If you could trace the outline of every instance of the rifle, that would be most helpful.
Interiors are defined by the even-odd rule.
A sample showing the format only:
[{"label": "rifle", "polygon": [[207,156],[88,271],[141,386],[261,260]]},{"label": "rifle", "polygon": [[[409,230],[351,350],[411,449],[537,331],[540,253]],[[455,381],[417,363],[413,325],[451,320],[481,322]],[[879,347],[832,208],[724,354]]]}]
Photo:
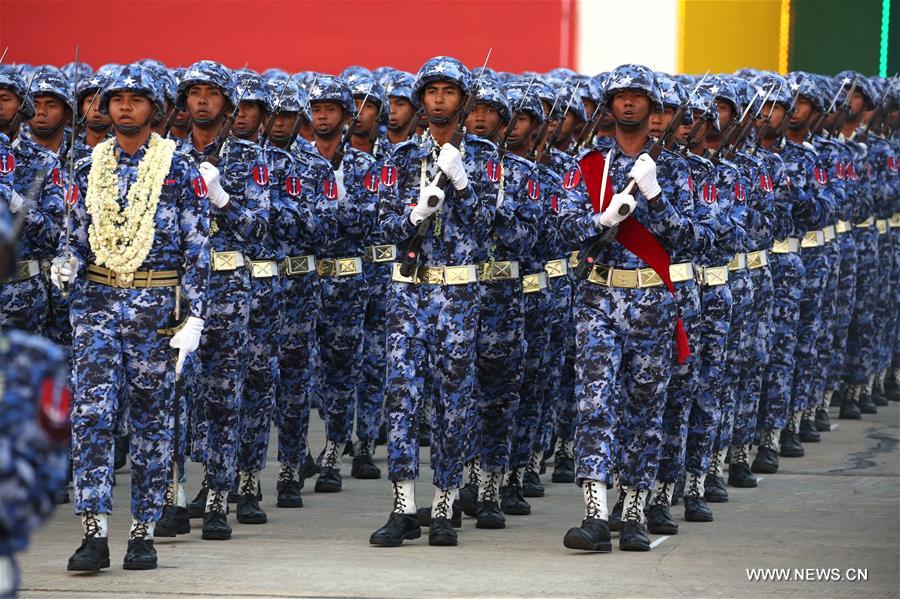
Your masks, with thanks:
[{"label": "rifle", "polygon": [[[775,128],[774,134],[773,147],[779,146],[789,124],[791,116],[795,113],[800,93],[799,86],[793,98],[778,127]],[[757,140],[750,154],[755,155],[762,143],[762,135]]]},{"label": "rifle", "polygon": [[[285,147],[286,151],[290,152],[299,134],[299,132],[303,125],[303,115],[302,112],[298,114],[287,143]],[[313,82],[312,88],[316,86],[317,80],[317,76]],[[311,109],[307,95],[307,110]]]},{"label": "rifle", "polygon": [[527,98],[527,95],[530,90],[531,86],[537,75],[533,75],[524,93],[520,104],[512,114],[509,122],[501,137],[498,147],[498,156],[501,161],[505,155],[507,147],[508,140],[513,130]]},{"label": "rifle", "polygon": [[[763,123],[761,124],[756,136],[756,148],[760,145],[761,141],[770,128],[770,122],[771,116],[778,101],[773,100],[773,104],[763,118]],[[745,140],[746,139],[740,137],[735,141],[734,149],[736,152]],[[779,88],[776,98],[781,94],[784,87],[784,83]],[[760,109],[760,113],[761,113],[764,102]],[[749,130],[746,134],[749,135]]]},{"label": "rifle", "polygon": [[548,133],[548,138],[542,148],[537,158],[537,162],[546,166],[549,166],[551,154],[546,149],[555,147],[559,142],[563,125],[566,117],[577,94],[581,82],[578,82],[573,90],[566,107],[562,115],[557,121],[557,123],[552,132]]},{"label": "rifle", "polygon": [[549,112],[535,138],[535,143],[526,156],[527,159],[532,162],[536,162],[538,149],[542,144],[548,134],[550,124],[553,120],[553,114],[556,108],[561,93],[561,89],[556,96]]},{"label": "rifle", "polygon": [[341,142],[330,161],[334,171],[341,167],[342,161],[345,154],[345,147],[350,144],[353,133],[359,121],[362,109],[364,108],[371,92],[371,88],[367,92],[360,106],[346,128]]},{"label": "rifle", "polygon": [[202,158],[199,162],[208,162],[217,168],[221,160],[221,155],[224,145],[228,138],[235,120],[239,112],[241,104],[249,86],[246,86],[242,92],[231,114],[226,117],[218,134],[212,143],[204,150]]},{"label": "rifle", "polygon": [[[425,218],[418,226],[405,251],[401,257],[400,272],[404,277],[412,276],[417,267],[422,245],[432,225],[433,218]],[[478,88],[491,54],[492,48],[488,52],[486,59],[473,88],[466,100],[464,107],[460,112],[457,127],[453,134],[449,143],[458,149],[461,145],[465,132],[465,122],[468,115],[475,107]],[[434,185],[442,188],[447,182],[447,176],[440,169]],[[438,197],[432,196],[427,199],[429,207],[436,207],[440,201]]]},{"label": "rifle", "polygon": [[870,117],[869,121],[864,125],[864,129],[856,131],[850,139],[864,144],[870,131],[877,130],[882,126],[888,113],[889,100],[890,94],[897,80],[897,74],[892,79],[890,84],[884,94],[882,102],[877,106]]},{"label": "rifle", "polygon": [[273,108],[271,114],[268,115],[263,127],[263,132],[260,141],[260,146],[265,146],[271,129],[273,125],[285,91],[291,81],[290,76],[289,76],[282,87],[276,100],[273,104]]},{"label": "rifle", "polygon": [[[69,174],[69,188],[65,200],[66,205],[65,228],[65,247],[66,261],[70,256],[70,221],[72,204],[75,197],[74,168],[74,154],[70,150],[74,145],[78,120],[78,112],[77,107],[73,110],[71,139],[67,151],[69,154],[68,158]],[[75,74],[74,89],[77,90],[79,77],[79,47],[76,45],[75,54]],[[68,283],[66,283],[60,291],[60,295],[64,298],[68,296]]]},{"label": "rifle", "polygon": [[[97,91],[93,96],[87,108],[77,122],[77,128],[81,129],[87,118],[87,116],[94,104],[112,85],[112,79],[109,79],[105,87]],[[64,150],[60,152],[59,159],[61,164],[63,163],[71,150],[73,149],[75,141],[75,136],[73,135],[69,143]]]},{"label": "rifle", "polygon": [[2,54],[1,56],[0,54],[0,64],[2,64],[8,51],[9,47],[7,46],[4,50]]},{"label": "rifle", "polygon": [[[587,248],[579,251],[578,259],[573,269],[573,273],[580,279],[586,279],[589,275],[601,250],[612,243],[618,232],[618,225],[608,228],[598,235],[591,238],[586,242]],[[709,72],[698,82],[687,99],[679,106],[661,137],[653,143],[647,152],[653,160],[657,160],[663,149],[673,140],[678,128],[683,120],[685,112],[694,95],[702,85]],[[636,196],[638,189],[634,179],[630,179],[623,192]],[[631,209],[624,205],[619,208],[619,216],[628,216]],[[599,201],[603,203],[603,197]]]},{"label": "rifle", "polygon": [[571,154],[574,155],[581,151],[590,141],[596,134],[597,127],[599,126],[602,116],[608,112],[602,102],[598,102],[597,106],[589,119],[576,137],[576,141]]},{"label": "rifle", "polygon": [[726,134],[723,134],[722,141],[718,148],[711,153],[708,159],[715,164],[719,164],[720,156],[725,152],[727,157],[734,158],[734,152],[726,153],[730,146],[737,144],[742,135],[745,137],[749,134],[749,128],[755,118],[760,112],[774,89],[774,83],[773,83],[755,114],[751,117],[750,112],[756,99],[759,95],[759,91],[748,104],[740,119],[732,119],[728,126]]},{"label": "rifle", "polygon": [[836,120],[829,129],[826,128],[825,138],[831,138],[840,134],[849,116],[849,105],[858,83],[858,78],[855,78],[850,89],[847,93],[843,101],[838,109],[838,114]]},{"label": "rifle", "polygon": [[820,134],[823,128],[828,114],[832,112],[844,88],[840,88],[836,93],[831,102],[830,106],[823,112],[819,115],[815,122],[811,125],[809,134],[811,138]]}]

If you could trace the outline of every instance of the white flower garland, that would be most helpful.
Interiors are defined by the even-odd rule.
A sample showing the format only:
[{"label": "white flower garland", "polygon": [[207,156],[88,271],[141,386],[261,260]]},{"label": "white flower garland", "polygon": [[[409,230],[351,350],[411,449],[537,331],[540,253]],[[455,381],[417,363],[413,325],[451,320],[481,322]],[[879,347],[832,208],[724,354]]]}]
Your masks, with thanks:
[{"label": "white flower garland", "polygon": [[154,132],[150,138],[148,148],[138,165],[136,179],[127,192],[125,208],[120,208],[118,200],[120,193],[115,152],[115,137],[97,145],[92,152],[92,164],[88,179],[88,187],[85,199],[87,211],[93,219],[89,229],[89,241],[98,265],[107,267],[116,274],[132,273],[142,264],[152,248],[155,232],[155,216],[165,177],[170,170],[176,146],[174,141],[163,139]]}]

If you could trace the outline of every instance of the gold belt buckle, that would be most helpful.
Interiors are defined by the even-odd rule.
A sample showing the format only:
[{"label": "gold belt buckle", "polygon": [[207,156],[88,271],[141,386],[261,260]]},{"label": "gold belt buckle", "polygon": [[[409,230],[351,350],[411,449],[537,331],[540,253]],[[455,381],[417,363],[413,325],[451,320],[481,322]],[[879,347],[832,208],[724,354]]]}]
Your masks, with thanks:
[{"label": "gold belt buckle", "polygon": [[117,288],[127,289],[132,288],[134,283],[134,275],[133,271],[128,273],[115,273],[114,284]]},{"label": "gold belt buckle", "polygon": [[611,283],[611,269],[604,265],[595,265],[591,270],[588,277],[588,281],[598,285],[610,287]]},{"label": "gold belt buckle", "polygon": [[888,225],[889,221],[886,219],[877,219],[876,222],[876,226],[879,234],[885,234],[888,229]]},{"label": "gold belt buckle", "polygon": [[662,279],[653,269],[649,268],[637,269],[637,288],[644,288],[662,285]]},{"label": "gold belt buckle", "polygon": [[444,282],[448,285],[456,285],[467,284],[470,282],[469,273],[469,268],[466,266],[444,266]]},{"label": "gold belt buckle", "polygon": [[490,276],[492,280],[500,280],[512,278],[511,266],[510,262],[502,261],[504,262],[493,262]]},{"label": "gold belt buckle", "polygon": [[727,273],[728,271],[727,267],[712,267],[704,269],[704,279],[707,286],[714,286],[727,284],[728,277]]},{"label": "gold belt buckle", "polygon": [[537,274],[533,274],[529,275],[522,276],[522,285],[524,294],[528,294],[538,292],[540,291],[540,280]]},{"label": "gold belt buckle", "polygon": [[564,261],[560,259],[558,260],[554,260],[546,262],[545,269],[549,278],[557,278],[562,276],[565,274],[563,270],[564,268]]},{"label": "gold belt buckle", "polygon": [[393,261],[396,257],[396,246],[392,245],[377,245],[372,247],[372,261],[376,263],[380,263]]},{"label": "gold belt buckle", "polygon": [[342,258],[335,261],[336,271],[335,276],[347,276],[359,274],[359,268],[358,270],[356,259],[352,258]]},{"label": "gold belt buckle", "polygon": [[394,262],[392,269],[392,281],[413,284],[417,283],[416,278],[417,274],[415,271],[411,277],[406,277],[401,274],[401,264]]},{"label": "gold belt buckle", "polygon": [[212,256],[213,258],[213,270],[217,271],[226,270],[236,270],[237,268],[236,252],[228,251],[230,252],[213,252]]},{"label": "gold belt buckle", "polygon": [[638,271],[612,268],[610,276],[610,286],[621,288],[635,288],[639,287],[639,276]]},{"label": "gold belt buckle", "polygon": [[442,285],[444,282],[444,271],[442,267],[421,267],[418,272],[418,278],[421,283],[432,285]]},{"label": "gold belt buckle", "polygon": [[287,266],[288,274],[292,275],[297,274],[308,274],[311,270],[309,266],[310,262],[308,255],[303,257],[288,257],[287,262]]},{"label": "gold belt buckle", "polygon": [[17,263],[16,273],[15,274],[14,281],[20,281],[29,278],[30,274],[29,261],[23,261]]},{"label": "gold belt buckle", "polygon": [[275,263],[272,261],[251,261],[251,276],[254,278],[271,278],[276,276],[275,267]]}]

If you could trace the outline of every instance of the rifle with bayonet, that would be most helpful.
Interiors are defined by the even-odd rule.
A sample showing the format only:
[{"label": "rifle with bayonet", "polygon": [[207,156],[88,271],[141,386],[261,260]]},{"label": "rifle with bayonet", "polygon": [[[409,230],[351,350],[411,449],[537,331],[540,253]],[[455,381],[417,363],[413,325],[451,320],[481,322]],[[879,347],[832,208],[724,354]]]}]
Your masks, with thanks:
[{"label": "rifle with bayonet", "polygon": [[338,170],[341,166],[345,154],[346,148],[351,142],[352,135],[358,124],[361,112],[366,105],[371,91],[370,89],[366,94],[362,102],[346,128],[342,139],[330,161],[333,170]]},{"label": "rifle with bayonet", "polygon": [[556,121],[553,117],[561,92],[558,92],[548,114],[535,137],[535,143],[528,153],[526,157],[529,161],[536,162],[539,148],[542,146],[542,142],[546,142],[546,138],[548,134],[551,121]]},{"label": "rifle with bayonet", "polygon": [[290,76],[287,77],[273,105],[272,111],[271,111],[263,125],[263,131],[260,140],[260,146],[265,146],[279,109],[284,94],[291,81]]},{"label": "rifle with bayonet", "polygon": [[[618,225],[606,229],[600,234],[588,240],[587,247],[579,251],[578,258],[572,272],[580,279],[586,279],[589,275],[601,250],[613,242],[618,232]],[[703,84],[709,72],[708,70],[706,75],[698,82],[686,100],[679,106],[662,135],[652,144],[647,153],[655,161],[666,147],[673,142],[674,138],[687,109],[694,95]],[[632,178],[626,186],[624,193],[628,193],[634,196],[638,193],[636,182]],[[619,210],[620,216],[627,216],[630,212],[630,208],[624,204]],[[601,204],[605,198],[599,198]]]},{"label": "rifle with bayonet", "polygon": [[889,104],[891,93],[897,81],[897,74],[891,80],[889,85],[883,95],[882,101],[875,109],[864,127],[854,133],[851,139],[860,143],[865,143],[868,136],[869,132],[874,130],[877,134],[878,129],[881,128],[888,114]]},{"label": "rifle with bayonet", "polygon": [[834,109],[838,99],[843,91],[843,88],[839,88],[835,94],[828,108],[824,112],[820,113],[815,122],[811,125],[809,133],[810,139],[820,134],[824,127],[827,117]]},{"label": "rifle with bayonet", "polygon": [[208,162],[217,168],[221,160],[221,154],[224,148],[225,143],[230,135],[231,130],[239,112],[241,104],[249,88],[249,84],[243,90],[231,114],[226,117],[218,134],[212,143],[204,150],[202,158],[200,162]]},{"label": "rifle with bayonet", "polygon": [[[409,242],[406,249],[401,256],[399,269],[402,276],[409,277],[413,275],[417,267],[422,245],[432,225],[433,218],[426,218],[418,225],[415,233]],[[465,134],[465,121],[475,106],[480,83],[492,51],[489,49],[485,62],[459,116],[457,127],[452,135],[449,143],[458,149],[461,145]],[[447,182],[447,177],[440,169],[434,185],[442,188]],[[436,207],[440,201],[438,197],[432,195],[427,201],[430,207]]]},{"label": "rifle with bayonet", "polygon": [[834,123],[829,127],[825,127],[824,136],[828,139],[840,135],[847,120],[850,114],[850,103],[858,83],[858,77],[855,78],[841,105],[838,107],[837,116]]},{"label": "rifle with bayonet", "polygon": [[722,136],[722,140],[718,148],[710,153],[708,159],[715,164],[719,164],[720,158],[724,153],[726,158],[733,159],[735,153],[729,149],[732,145],[736,146],[739,140],[743,140],[749,133],[749,129],[760,112],[774,89],[775,85],[774,82],[756,111],[751,117],[750,112],[759,93],[748,103],[740,119],[732,119]]},{"label": "rifle with bayonet", "polygon": [[552,150],[559,142],[566,117],[571,107],[573,101],[576,99],[581,82],[578,82],[572,92],[566,107],[561,116],[557,120],[556,125],[552,131],[548,134],[548,138],[537,157],[536,161],[545,166],[549,166],[552,153],[547,150]]},{"label": "rifle with bayonet", "polygon": [[[763,139],[767,136],[770,129],[772,129],[770,124],[772,115],[777,103],[777,99],[785,88],[783,83],[779,88],[772,105],[764,116],[763,121],[756,133],[756,137],[754,150],[760,146]],[[744,138],[739,138],[735,140],[734,151],[738,151],[742,146],[745,140]],[[764,108],[765,103],[764,101],[760,108],[760,112],[758,114],[762,112],[762,108]],[[784,122],[784,117],[781,122]]]},{"label": "rifle with bayonet", "polygon": [[[783,116],[781,121],[774,131],[774,137],[772,145],[773,148],[780,148],[782,144],[782,140],[789,125],[791,117],[796,112],[797,104],[800,94],[800,89],[798,88],[793,97],[790,105]],[[760,136],[750,154],[755,155],[757,151],[762,144],[762,137]]]},{"label": "rifle with bayonet", "polygon": [[[65,259],[68,261],[71,255],[70,248],[70,226],[71,210],[75,197],[74,164],[74,153],[70,151],[74,145],[78,120],[78,112],[77,107],[73,107],[72,128],[71,137],[68,150],[69,155],[68,160],[68,187],[65,199],[66,209],[64,234],[65,236]],[[75,61],[74,90],[77,90],[80,76],[79,59],[79,47],[76,45],[75,54]],[[60,293],[63,298],[67,297],[69,285],[67,281],[60,290]]]}]

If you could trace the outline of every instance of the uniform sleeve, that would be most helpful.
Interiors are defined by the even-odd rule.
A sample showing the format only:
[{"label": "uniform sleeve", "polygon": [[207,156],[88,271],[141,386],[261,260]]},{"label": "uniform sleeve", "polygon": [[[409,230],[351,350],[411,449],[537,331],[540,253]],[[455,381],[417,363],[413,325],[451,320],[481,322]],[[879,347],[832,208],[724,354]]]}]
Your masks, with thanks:
[{"label": "uniform sleeve", "polygon": [[769,173],[763,165],[758,165],[749,171],[749,186],[747,198],[748,209],[744,223],[744,227],[749,237],[758,244],[766,246],[771,245],[774,228],[774,213],[772,192],[768,190]]},{"label": "uniform sleeve", "polygon": [[[42,166],[44,170],[43,183],[40,188],[40,195],[35,199],[26,216],[24,225],[25,233],[34,243],[41,255],[52,255],[60,237],[64,220],[64,197],[65,183],[58,159],[54,156],[48,158],[47,162]],[[24,193],[30,191],[26,186]]]},{"label": "uniform sleeve", "polygon": [[470,227],[476,239],[482,239],[488,237],[498,190],[498,183],[491,180],[488,175],[488,165],[499,165],[500,161],[494,149],[479,149],[475,153],[463,157],[469,183],[468,188],[458,192],[449,182],[444,188],[447,195],[444,205],[444,210],[452,210],[459,220]]},{"label": "uniform sleeve", "polygon": [[[68,215],[70,232],[69,239],[68,256],[76,258],[80,265],[80,273],[83,273],[88,260],[91,255],[88,236],[88,229],[90,221],[85,202],[85,196],[87,189],[87,182],[86,177],[88,169],[76,170],[74,190],[70,189],[68,193],[74,193],[75,200]],[[58,237],[58,244],[56,255],[65,258],[67,249],[65,234]],[[63,219],[67,218],[64,213]]]},{"label": "uniform sleeve", "polygon": [[242,156],[241,147],[229,152],[229,180],[222,184],[231,198],[223,209],[210,206],[212,215],[218,217],[242,240],[249,244],[260,245],[264,242],[268,226],[270,202],[268,187],[257,183],[252,170],[256,165],[265,164],[265,160],[258,156],[254,156],[247,160]]},{"label": "uniform sleeve", "polygon": [[405,168],[408,158],[396,151],[394,156],[387,160],[382,168],[381,184],[379,188],[378,199],[378,221],[387,241],[391,243],[403,243],[415,234],[416,226],[410,222],[411,206],[405,202],[402,193],[418,193],[418,186],[413,184],[408,175],[409,169]]},{"label": "uniform sleeve", "polygon": [[560,190],[558,225],[560,235],[564,241],[574,246],[579,247],[589,239],[602,233],[603,228],[595,224],[593,207],[590,201],[587,189],[580,174],[580,168],[576,167],[578,171],[577,183],[567,189],[564,184]]},{"label": "uniform sleeve", "polygon": [[[207,310],[207,290],[210,272],[209,230],[210,226],[208,198],[204,192],[202,196],[196,192],[193,183],[200,175],[198,170],[191,164],[185,171],[179,197],[179,223],[181,243],[184,254],[184,273],[181,284],[190,308],[191,315],[200,318],[205,318]],[[198,184],[197,189],[203,189]]]},{"label": "uniform sleeve", "polygon": [[707,246],[708,240],[701,239],[708,234],[700,225],[694,215],[694,204],[689,181],[690,169],[679,160],[670,158],[657,162],[660,166],[658,181],[663,192],[659,200],[649,205],[648,213],[650,217],[647,226],[658,238],[666,240],[670,250],[695,251],[699,247]]},{"label": "uniform sleeve", "polygon": [[[519,255],[524,254],[532,248],[537,239],[538,229],[541,218],[541,211],[540,194],[535,201],[529,197],[529,185],[538,187],[537,191],[539,194],[539,184],[527,174],[514,167],[510,167],[510,178],[509,185],[504,186],[503,198],[495,213],[494,220],[494,233],[503,245]],[[509,168],[504,164],[504,171]]]}]

